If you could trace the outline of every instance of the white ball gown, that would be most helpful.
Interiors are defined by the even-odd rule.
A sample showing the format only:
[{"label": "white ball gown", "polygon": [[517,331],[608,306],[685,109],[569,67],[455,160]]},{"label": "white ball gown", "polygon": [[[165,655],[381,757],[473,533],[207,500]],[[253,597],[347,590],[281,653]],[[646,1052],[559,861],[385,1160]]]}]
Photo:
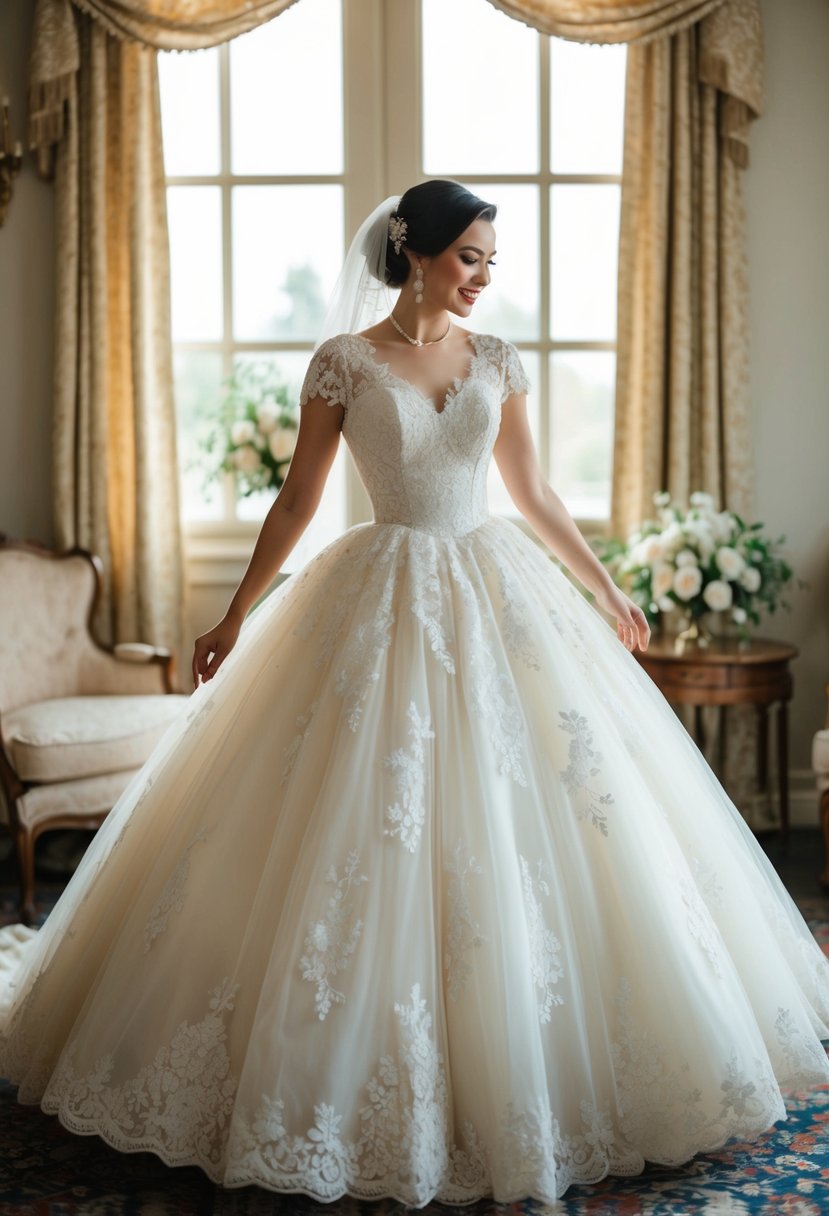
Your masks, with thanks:
[{"label": "white ball gown", "polygon": [[312,358],[302,393],[344,408],[343,433],[373,502],[375,521],[350,528],[256,608],[215,680],[198,689],[103,824],[41,930],[2,930],[0,1073],[75,1133],[95,1133],[121,1151],[151,1150],[170,1165],[196,1164],[222,1187],[256,1186],[320,1198],[392,1196],[407,1204],[558,1198],[572,1185],[641,1172],[647,1162],[677,1165],[734,1137],[753,1139],[787,1114],[780,1088],[829,1082],[829,964],[757,842],[669,705],[607,622],[537,545],[506,519],[489,515],[485,479],[504,399],[527,385],[515,347],[493,336],[473,336],[469,375],[452,386],[442,411],[378,361],[367,338],[343,334],[324,343]]}]

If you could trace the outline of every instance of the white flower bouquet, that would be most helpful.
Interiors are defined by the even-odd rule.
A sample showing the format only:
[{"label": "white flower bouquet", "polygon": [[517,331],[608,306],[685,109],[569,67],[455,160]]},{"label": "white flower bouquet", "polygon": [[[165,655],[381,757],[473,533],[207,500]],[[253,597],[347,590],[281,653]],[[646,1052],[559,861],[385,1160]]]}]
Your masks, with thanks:
[{"label": "white flower bouquet", "polygon": [[264,489],[282,487],[295,446],[298,427],[298,407],[290,400],[287,386],[280,381],[278,370],[272,363],[246,363],[238,365],[225,384],[227,391],[215,423],[202,437],[201,445],[208,458],[205,472],[208,483],[225,471],[235,474],[240,494],[245,497]]},{"label": "white flower bouquet", "polygon": [[726,614],[741,640],[749,639],[749,622],[758,625],[762,608],[774,613],[778,606],[791,607],[782,597],[783,586],[793,578],[793,571],[778,551],[786,536],[773,541],[762,534],[763,523],[746,524],[735,512],[717,510],[712,495],[700,492],[692,493],[687,511],[679,507],[664,490],[653,495],[658,518],[645,520],[624,542],[614,539],[593,541],[593,547],[619,586],[642,608],[651,624],[675,611],[693,636],[706,635],[698,622],[707,613]]}]

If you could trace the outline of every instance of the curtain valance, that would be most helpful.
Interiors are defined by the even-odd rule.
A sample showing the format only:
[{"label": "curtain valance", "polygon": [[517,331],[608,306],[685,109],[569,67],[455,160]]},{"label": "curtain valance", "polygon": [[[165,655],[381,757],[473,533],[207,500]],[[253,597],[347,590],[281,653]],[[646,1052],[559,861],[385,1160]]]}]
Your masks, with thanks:
[{"label": "curtain valance", "polygon": [[[578,41],[606,43],[649,42],[699,22],[700,49],[698,68],[700,82],[714,86],[722,95],[719,128],[728,153],[741,168],[748,164],[748,127],[763,110],[763,46],[759,0],[640,0],[636,3],[601,0],[583,4],[578,0],[489,0],[497,8],[540,31]],[[224,42],[274,18],[298,0],[37,0],[30,68],[29,146],[37,151],[39,168],[44,177],[49,174],[49,149],[62,138],[69,83],[78,71],[79,51],[72,5],[86,12],[113,35],[160,49],[196,49]]]}]

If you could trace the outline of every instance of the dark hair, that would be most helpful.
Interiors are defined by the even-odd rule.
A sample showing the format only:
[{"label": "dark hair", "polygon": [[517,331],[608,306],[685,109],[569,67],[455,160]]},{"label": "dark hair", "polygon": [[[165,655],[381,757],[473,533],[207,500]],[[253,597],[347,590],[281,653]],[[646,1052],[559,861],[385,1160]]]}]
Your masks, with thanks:
[{"label": "dark hair", "polygon": [[[478,218],[494,221],[498,208],[480,199],[459,183],[452,180],[432,179],[411,187],[403,194],[393,215],[406,222],[405,246],[415,253],[427,256],[437,255],[447,248]],[[386,270],[384,281],[391,287],[401,287],[408,279],[411,269],[402,247],[396,254],[390,236],[386,244]]]}]

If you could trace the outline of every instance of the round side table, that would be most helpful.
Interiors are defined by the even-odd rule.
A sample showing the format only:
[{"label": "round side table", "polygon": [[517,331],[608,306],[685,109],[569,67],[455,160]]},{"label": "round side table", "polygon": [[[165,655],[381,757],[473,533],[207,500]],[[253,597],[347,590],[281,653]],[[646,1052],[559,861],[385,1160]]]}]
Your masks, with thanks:
[{"label": "round side table", "polygon": [[636,650],[632,653],[670,703],[694,706],[694,737],[701,750],[706,746],[701,709],[706,706],[720,706],[717,758],[720,776],[724,771],[726,740],[726,713],[728,705],[755,704],[757,711],[759,789],[765,793],[768,789],[768,709],[776,703],[778,786],[781,842],[787,841],[789,825],[788,785],[788,721],[787,706],[792,694],[793,682],[789,664],[799,652],[794,645],[757,637],[744,644],[733,638],[714,638],[707,647],[687,646],[682,654],[676,654],[673,638],[654,638],[644,652]]}]

